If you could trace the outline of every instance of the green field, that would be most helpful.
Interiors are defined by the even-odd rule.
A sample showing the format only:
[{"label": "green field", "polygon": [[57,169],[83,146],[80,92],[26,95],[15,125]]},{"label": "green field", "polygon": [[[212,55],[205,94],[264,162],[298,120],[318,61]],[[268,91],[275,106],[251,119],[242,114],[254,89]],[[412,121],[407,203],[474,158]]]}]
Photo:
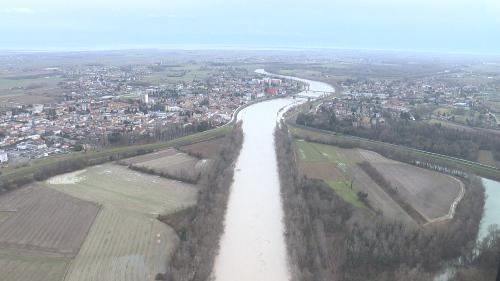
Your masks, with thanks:
[{"label": "green field", "polygon": [[0,78],[0,89],[10,89],[16,87],[26,87],[32,85],[40,84],[50,85],[54,85],[63,80],[59,77],[48,77],[46,78],[22,79],[10,79]]},{"label": "green field", "polygon": [[143,81],[151,83],[156,85],[159,84],[169,84],[181,82],[186,82],[196,80],[200,80],[207,79],[212,71],[203,69],[198,65],[188,65],[180,67],[172,67],[160,72],[156,72],[143,78]]},{"label": "green field", "polygon": [[437,115],[438,114],[442,114],[440,115],[446,114],[450,114],[452,111],[452,109],[450,108],[441,107],[436,109],[432,112]]},{"label": "green field", "polygon": [[298,140],[295,142],[299,152],[299,159],[306,161],[323,161],[327,160],[334,163],[347,163],[348,161],[345,155],[339,152],[338,148],[333,146],[316,143],[309,142],[301,140]]},{"label": "green field", "polygon": [[316,150],[312,144],[308,142],[302,140],[298,140],[295,142],[297,149],[298,155],[300,160],[307,161],[323,161],[325,160],[324,156],[320,154],[318,150]]},{"label": "green field", "polygon": [[364,203],[359,200],[357,195],[355,191],[354,190],[350,188],[350,183],[345,181],[327,181],[327,184],[344,200],[352,205],[356,207],[361,208],[365,207]]},{"label": "green field", "polygon": [[[301,167],[302,172],[313,177],[318,177],[325,181],[342,199],[356,207],[360,208],[366,206],[357,198],[357,192],[356,183],[353,183],[353,187],[351,190],[351,183],[347,180],[350,176],[350,165],[354,164],[355,157],[356,152],[352,151],[346,151],[333,146],[299,140],[295,141],[296,150],[300,160],[303,164]],[[310,166],[306,163],[314,163],[316,166]]]}]

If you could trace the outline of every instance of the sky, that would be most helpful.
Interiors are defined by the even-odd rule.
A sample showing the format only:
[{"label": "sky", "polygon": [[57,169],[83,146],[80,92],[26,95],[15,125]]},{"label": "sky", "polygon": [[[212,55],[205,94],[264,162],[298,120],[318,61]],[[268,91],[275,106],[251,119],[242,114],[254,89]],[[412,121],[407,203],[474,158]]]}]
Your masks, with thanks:
[{"label": "sky", "polygon": [[149,48],[216,48],[312,48],[404,50],[500,54],[500,0],[140,0],[0,0],[0,50],[79,50]]}]

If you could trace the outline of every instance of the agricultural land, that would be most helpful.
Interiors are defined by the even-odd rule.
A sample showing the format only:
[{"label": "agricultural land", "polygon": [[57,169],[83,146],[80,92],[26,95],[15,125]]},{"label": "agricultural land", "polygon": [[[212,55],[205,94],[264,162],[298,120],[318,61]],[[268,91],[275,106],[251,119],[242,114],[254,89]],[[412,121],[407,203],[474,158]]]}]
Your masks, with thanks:
[{"label": "agricultural land", "polygon": [[99,204],[78,199],[55,190],[37,184],[33,184],[28,186],[8,193],[0,197],[0,280],[4,281],[17,280],[54,281],[62,279],[70,262],[78,253],[100,209]]},{"label": "agricultural land", "polygon": [[165,215],[195,204],[197,189],[191,185],[137,172],[120,165],[112,164],[105,164],[92,167],[82,171],[56,176],[46,181],[45,185],[51,189],[56,190],[87,201],[94,202],[102,206],[100,212],[79,252],[71,262],[64,280],[154,280],[156,273],[164,271],[169,255],[173,250],[178,240],[173,229],[157,220],[157,215]]},{"label": "agricultural land", "polygon": [[187,182],[196,183],[202,174],[210,164],[212,160],[206,159],[199,159],[195,157],[179,151],[175,149],[171,148],[170,149],[126,159],[120,162],[121,163],[125,164],[137,169],[150,171],[155,174],[161,175],[169,178],[182,180]]},{"label": "agricultural land", "polygon": [[[295,144],[300,174],[313,178],[324,180],[339,196],[352,205],[359,208],[369,207],[374,210],[379,210],[388,218],[405,222],[413,225],[432,221],[448,215],[452,204],[463,196],[463,185],[459,180],[449,176],[385,158],[375,152],[359,149],[345,149],[333,146],[299,140],[296,140]],[[374,178],[359,166],[364,162],[368,162],[389,182],[397,189],[397,195],[404,201],[399,203],[389,191]],[[414,218],[414,214],[408,211],[405,203],[409,204],[424,220],[420,221]],[[368,199],[365,203],[359,197],[358,192],[366,193]]]}]

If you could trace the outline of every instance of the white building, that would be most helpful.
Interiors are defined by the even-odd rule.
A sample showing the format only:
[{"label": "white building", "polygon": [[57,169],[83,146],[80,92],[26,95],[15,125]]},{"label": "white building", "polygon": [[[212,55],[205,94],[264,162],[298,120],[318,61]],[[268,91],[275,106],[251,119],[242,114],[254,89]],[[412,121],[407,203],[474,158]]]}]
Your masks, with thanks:
[{"label": "white building", "polygon": [[182,111],[182,108],[178,106],[165,106],[165,111],[170,112],[177,112]]},{"label": "white building", "polygon": [[33,107],[33,113],[35,114],[39,114],[43,112],[44,106],[43,104],[34,104]]},{"label": "white building", "polygon": [[148,93],[145,93],[141,95],[141,102],[145,104],[148,104],[149,102],[149,97]]},{"label": "white building", "polygon": [[4,163],[8,162],[8,156],[6,152],[2,150],[0,150],[0,163]]}]

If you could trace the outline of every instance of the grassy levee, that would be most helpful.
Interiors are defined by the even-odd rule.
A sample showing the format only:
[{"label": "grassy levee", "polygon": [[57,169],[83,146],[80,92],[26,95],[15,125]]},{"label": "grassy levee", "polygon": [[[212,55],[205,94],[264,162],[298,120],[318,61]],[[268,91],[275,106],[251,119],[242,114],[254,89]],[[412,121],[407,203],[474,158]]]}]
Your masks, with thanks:
[{"label": "grassy levee", "polygon": [[288,126],[295,137],[301,138],[309,141],[335,145],[335,146],[351,148],[357,147],[369,150],[375,151],[387,157],[400,161],[404,161],[404,159],[413,160],[426,161],[446,167],[462,170],[463,172],[475,174],[479,176],[495,180],[500,180],[500,169],[479,163],[420,150],[403,146],[366,139],[357,137],[349,136],[323,130],[302,126],[288,122]]},{"label": "grassy levee", "polygon": [[25,166],[17,167],[9,167],[1,170],[0,181],[0,191],[2,188],[9,190],[14,189],[20,186],[38,179],[44,179],[50,176],[62,173],[70,172],[84,167],[138,155],[166,148],[187,145],[208,140],[219,137],[225,136],[232,128],[235,122],[231,122],[223,126],[210,130],[182,137],[166,142],[117,147],[92,151],[72,153],[68,154],[48,157],[36,160]]}]

